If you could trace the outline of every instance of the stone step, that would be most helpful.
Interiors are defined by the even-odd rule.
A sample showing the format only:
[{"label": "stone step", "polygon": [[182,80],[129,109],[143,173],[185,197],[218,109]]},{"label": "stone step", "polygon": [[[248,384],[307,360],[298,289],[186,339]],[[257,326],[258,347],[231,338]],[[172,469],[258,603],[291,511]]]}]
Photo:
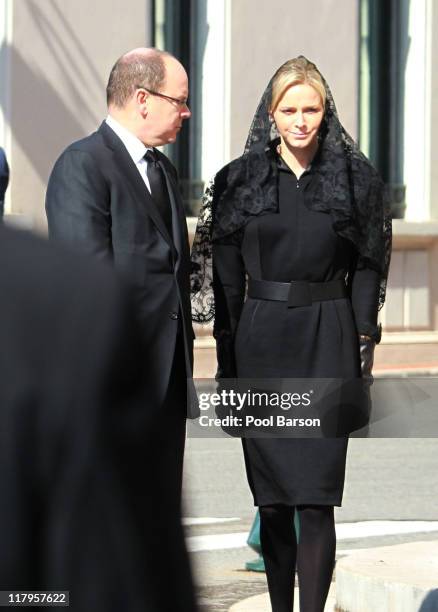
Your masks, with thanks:
[{"label": "stone step", "polygon": [[336,603],[340,610],[347,612],[438,612],[438,541],[428,541],[426,542],[413,542],[404,544],[361,550],[339,560],[336,566]]}]

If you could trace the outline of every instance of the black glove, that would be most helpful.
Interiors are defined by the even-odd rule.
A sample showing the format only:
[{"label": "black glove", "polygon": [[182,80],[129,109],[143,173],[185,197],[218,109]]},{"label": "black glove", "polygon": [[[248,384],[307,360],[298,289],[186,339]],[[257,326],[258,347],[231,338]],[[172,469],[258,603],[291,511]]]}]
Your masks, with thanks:
[{"label": "black glove", "polygon": [[234,339],[232,333],[226,330],[222,330],[218,333],[215,333],[217,362],[218,366],[215,378],[217,380],[225,378],[236,378],[236,370],[234,350]]},{"label": "black glove", "polygon": [[372,370],[374,361],[374,351],[376,343],[374,339],[369,336],[364,335],[360,335],[359,339],[361,366],[362,378],[366,384],[371,385],[373,382]]},{"label": "black glove", "polygon": [[[224,404],[222,402],[215,406],[215,415],[222,421],[221,426],[222,430],[228,435],[232,437],[242,437],[244,430],[243,423],[244,415],[244,411],[239,411],[226,400]],[[234,379],[217,379],[216,393],[222,396],[222,392],[238,391],[237,381]]]}]

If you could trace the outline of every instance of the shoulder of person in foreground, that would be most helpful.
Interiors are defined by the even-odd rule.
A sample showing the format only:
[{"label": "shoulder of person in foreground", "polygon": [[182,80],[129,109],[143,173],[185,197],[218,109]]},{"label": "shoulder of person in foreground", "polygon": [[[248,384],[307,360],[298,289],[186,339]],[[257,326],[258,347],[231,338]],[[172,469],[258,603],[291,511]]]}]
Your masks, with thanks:
[{"label": "shoulder of person in foreground", "polygon": [[0,175],[7,174],[8,172],[8,165],[6,155],[4,150],[1,146],[0,149]]},{"label": "shoulder of person in foreground", "polygon": [[4,150],[0,146],[0,198],[3,197],[9,182],[9,168]]},{"label": "shoulder of person in foreground", "polygon": [[1,300],[0,307],[14,295],[17,314],[24,316],[27,308],[26,298],[33,303],[33,318],[41,316],[48,326],[51,322],[46,312],[52,312],[56,319],[67,315],[63,308],[78,308],[80,304],[95,303],[107,308],[102,312],[107,312],[116,298],[123,299],[124,293],[110,266],[70,251],[29,233],[9,228],[1,228],[0,251],[9,265],[0,267],[0,280],[5,300]]},{"label": "shoulder of person in foreground", "polygon": [[[121,385],[130,380],[133,386],[142,384],[137,364],[142,362],[142,350],[128,290],[121,286],[111,267],[84,256],[71,253],[42,239],[20,231],[4,228],[0,232],[0,259],[8,264],[0,266],[0,285],[2,297],[0,304],[0,335],[2,339],[0,350],[5,359],[5,366],[0,373],[3,379],[10,370],[11,378],[4,378],[4,387],[18,384],[17,380],[21,377],[23,387],[36,388],[31,404],[49,419],[52,411],[67,411],[74,406],[76,411],[82,410],[85,405],[98,406],[99,398],[116,384]],[[113,378],[104,378],[112,367],[116,371]]]},{"label": "shoulder of person in foreground", "polygon": [[[194,610],[190,576],[168,605],[163,603],[164,568],[169,558],[187,564],[177,505],[166,486],[167,476],[160,465],[156,413],[150,408],[142,377],[143,359],[136,324],[125,293],[109,268],[83,257],[67,253],[40,239],[14,230],[0,229],[0,260],[8,263],[0,268],[0,383],[0,496],[9,502],[0,508],[0,529],[4,545],[0,554],[0,580],[5,589],[61,588],[70,590],[75,609],[105,611],[146,609],[153,611]],[[173,541],[163,535],[173,533]],[[185,608],[178,600],[188,602]]]}]

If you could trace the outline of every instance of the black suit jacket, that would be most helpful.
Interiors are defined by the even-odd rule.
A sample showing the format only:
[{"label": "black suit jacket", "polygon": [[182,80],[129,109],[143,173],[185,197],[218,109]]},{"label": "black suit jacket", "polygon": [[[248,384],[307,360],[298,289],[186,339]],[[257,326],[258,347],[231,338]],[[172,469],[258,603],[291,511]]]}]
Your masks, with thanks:
[{"label": "black suit jacket", "polygon": [[163,402],[168,386],[178,329],[184,338],[185,367],[188,378],[192,375],[193,357],[193,332],[191,322],[189,276],[189,245],[184,209],[178,187],[176,171],[166,156],[157,151],[158,157],[166,176],[173,212],[173,236],[169,236],[162,218],[136,167],[121,140],[104,121],[96,133],[69,146],[55,164],[48,185],[46,205],[50,237],[66,242],[85,253],[110,262],[133,289],[141,324],[143,337],[148,353],[148,374],[159,405]]},{"label": "black suit jacket", "polygon": [[[194,612],[194,604],[188,562],[179,515],[179,498],[168,486],[169,475],[163,462],[156,459],[161,451],[158,414],[149,410],[139,363],[144,359],[134,316],[110,269],[77,255],[69,256],[45,242],[16,231],[0,229],[0,391],[0,590],[70,590],[70,609],[76,612]],[[173,589],[167,588],[170,575]]]}]

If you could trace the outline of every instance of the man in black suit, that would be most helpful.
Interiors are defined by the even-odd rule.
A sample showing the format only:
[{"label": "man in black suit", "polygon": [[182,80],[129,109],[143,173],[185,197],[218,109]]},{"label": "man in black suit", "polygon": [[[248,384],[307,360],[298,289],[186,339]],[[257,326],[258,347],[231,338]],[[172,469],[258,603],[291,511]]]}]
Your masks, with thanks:
[{"label": "man in black suit", "polygon": [[43,240],[0,227],[0,399],[0,590],[69,590],[71,611],[80,612],[191,612],[195,610],[189,566],[184,545],[176,492],[169,489],[167,468],[160,460],[157,414],[149,411],[140,365],[143,359],[135,320],[125,295],[108,267],[76,255],[68,255]]},{"label": "man in black suit", "polygon": [[69,146],[56,162],[48,184],[46,206],[50,237],[70,244],[76,249],[112,263],[117,271],[132,287],[141,323],[143,340],[147,349],[147,375],[149,382],[150,401],[159,408],[163,421],[162,439],[169,441],[163,449],[164,457],[175,466],[175,486],[181,487],[186,414],[195,416],[190,404],[187,411],[187,379],[192,376],[193,346],[189,290],[189,247],[186,221],[175,169],[167,158],[153,147],[174,142],[184,120],[189,118],[191,113],[187,105],[188,79],[183,66],[170,54],[153,49],[140,48],[127,53],[118,60],[111,71],[107,88],[108,116],[95,133]]}]

